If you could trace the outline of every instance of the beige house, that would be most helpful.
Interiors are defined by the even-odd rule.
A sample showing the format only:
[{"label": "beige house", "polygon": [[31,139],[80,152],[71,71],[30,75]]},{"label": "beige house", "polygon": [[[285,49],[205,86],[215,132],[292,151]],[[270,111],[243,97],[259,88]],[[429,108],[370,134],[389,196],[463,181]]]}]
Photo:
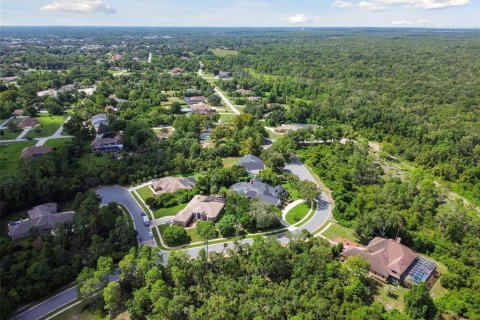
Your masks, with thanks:
[{"label": "beige house", "polygon": [[217,198],[200,195],[196,195],[187,205],[187,206],[176,215],[173,220],[173,223],[186,227],[192,220],[201,220],[216,221],[222,213],[225,206],[225,199],[221,198]]},{"label": "beige house", "polygon": [[152,188],[157,195],[165,193],[173,193],[181,189],[185,189],[188,190],[194,187],[196,182],[194,178],[172,177],[163,177],[152,184]]}]

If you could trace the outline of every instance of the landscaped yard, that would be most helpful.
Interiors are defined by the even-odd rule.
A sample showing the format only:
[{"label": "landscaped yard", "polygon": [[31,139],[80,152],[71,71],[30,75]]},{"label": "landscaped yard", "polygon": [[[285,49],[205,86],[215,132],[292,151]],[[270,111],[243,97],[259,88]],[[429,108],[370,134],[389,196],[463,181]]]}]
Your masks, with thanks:
[{"label": "landscaped yard", "polygon": [[145,202],[146,200],[146,199],[151,197],[153,196],[153,192],[149,183],[149,185],[143,187],[136,190],[140,196]]},{"label": "landscaped yard", "polygon": [[45,142],[44,146],[47,146],[55,148],[58,147],[65,145],[68,142],[72,140],[69,138],[59,138],[57,139],[51,139]]},{"label": "landscaped yard", "polygon": [[230,113],[226,114],[220,114],[220,119],[222,123],[229,123],[233,122],[233,121],[236,116],[237,115],[233,113]]},{"label": "landscaped yard", "polygon": [[5,176],[15,174],[17,171],[17,163],[19,159],[22,150],[27,147],[34,145],[37,141],[23,141],[19,142],[0,144],[0,176]]},{"label": "landscaped yard", "polygon": [[376,280],[373,280],[375,284],[375,288],[374,289],[376,292],[374,296],[374,301],[379,302],[383,304],[386,310],[396,309],[401,311],[404,307],[404,297],[408,290],[409,289],[399,286],[395,286],[390,284],[386,284]]},{"label": "landscaped yard", "polygon": [[238,157],[227,157],[222,159],[223,163],[223,166],[226,168],[230,168],[236,163],[237,163],[240,158]]},{"label": "landscaped yard", "polygon": [[154,211],[153,212],[155,218],[159,218],[169,216],[174,216],[187,205],[185,204],[179,204],[179,205],[167,208],[161,208]]},{"label": "landscaped yard", "polygon": [[300,203],[289,211],[286,216],[285,218],[288,223],[292,225],[300,221],[307,215],[310,210],[310,206],[305,203]]},{"label": "landscaped yard", "polygon": [[353,230],[348,228],[346,228],[338,224],[334,223],[332,223],[332,225],[326,230],[321,234],[332,241],[338,238],[344,238],[354,242],[358,242],[358,240],[355,235]]},{"label": "landscaped yard", "polygon": [[51,116],[47,113],[41,113],[38,117],[34,118],[39,121],[39,125],[30,131],[27,135],[27,137],[32,138],[47,137],[55,133],[56,130],[65,122],[66,116]]}]

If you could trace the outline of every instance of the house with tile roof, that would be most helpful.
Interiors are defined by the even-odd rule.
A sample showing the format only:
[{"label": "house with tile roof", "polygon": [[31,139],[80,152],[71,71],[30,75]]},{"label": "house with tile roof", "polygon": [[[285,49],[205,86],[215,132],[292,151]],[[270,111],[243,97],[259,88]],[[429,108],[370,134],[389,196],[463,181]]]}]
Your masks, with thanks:
[{"label": "house with tile roof", "polygon": [[152,184],[152,188],[157,195],[165,193],[173,193],[177,191],[182,189],[189,190],[195,186],[196,182],[195,178],[172,177],[163,177],[158,180]]},{"label": "house with tile roof", "polygon": [[12,240],[13,241],[30,236],[30,235],[43,232],[47,230],[53,230],[57,225],[70,222],[73,220],[74,212],[65,212],[57,213],[57,203],[47,203],[35,207],[28,211],[28,219],[10,222],[8,224],[8,233]]},{"label": "house with tile roof", "polygon": [[278,206],[281,204],[281,199],[288,196],[288,191],[279,185],[274,187],[268,184],[264,183],[260,180],[254,177],[250,182],[240,182],[235,184],[230,187],[230,189],[251,199],[255,199]]},{"label": "house with tile roof", "polygon": [[206,196],[200,195],[195,195],[185,208],[180,211],[173,219],[173,223],[179,225],[186,227],[192,220],[198,220],[217,221],[224,209],[225,205],[225,199]]},{"label": "house with tile roof", "polygon": [[44,146],[29,146],[31,147],[24,148],[21,153],[20,158],[37,158],[42,156],[52,151],[53,149],[52,147]]}]

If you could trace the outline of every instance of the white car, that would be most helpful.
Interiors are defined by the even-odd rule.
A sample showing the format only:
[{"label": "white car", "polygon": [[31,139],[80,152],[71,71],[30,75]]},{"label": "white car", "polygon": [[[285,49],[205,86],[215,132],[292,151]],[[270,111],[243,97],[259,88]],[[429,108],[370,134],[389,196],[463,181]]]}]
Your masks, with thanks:
[{"label": "white car", "polygon": [[153,238],[153,232],[151,230],[149,233],[149,236]]}]

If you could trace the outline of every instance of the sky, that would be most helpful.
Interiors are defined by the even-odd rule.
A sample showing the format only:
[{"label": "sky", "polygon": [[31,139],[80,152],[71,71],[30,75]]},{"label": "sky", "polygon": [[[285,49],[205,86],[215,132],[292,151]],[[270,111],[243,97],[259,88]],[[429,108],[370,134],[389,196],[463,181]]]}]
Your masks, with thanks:
[{"label": "sky", "polygon": [[480,0],[0,0],[0,26],[153,26],[256,27],[413,27],[438,28],[480,28]]}]

